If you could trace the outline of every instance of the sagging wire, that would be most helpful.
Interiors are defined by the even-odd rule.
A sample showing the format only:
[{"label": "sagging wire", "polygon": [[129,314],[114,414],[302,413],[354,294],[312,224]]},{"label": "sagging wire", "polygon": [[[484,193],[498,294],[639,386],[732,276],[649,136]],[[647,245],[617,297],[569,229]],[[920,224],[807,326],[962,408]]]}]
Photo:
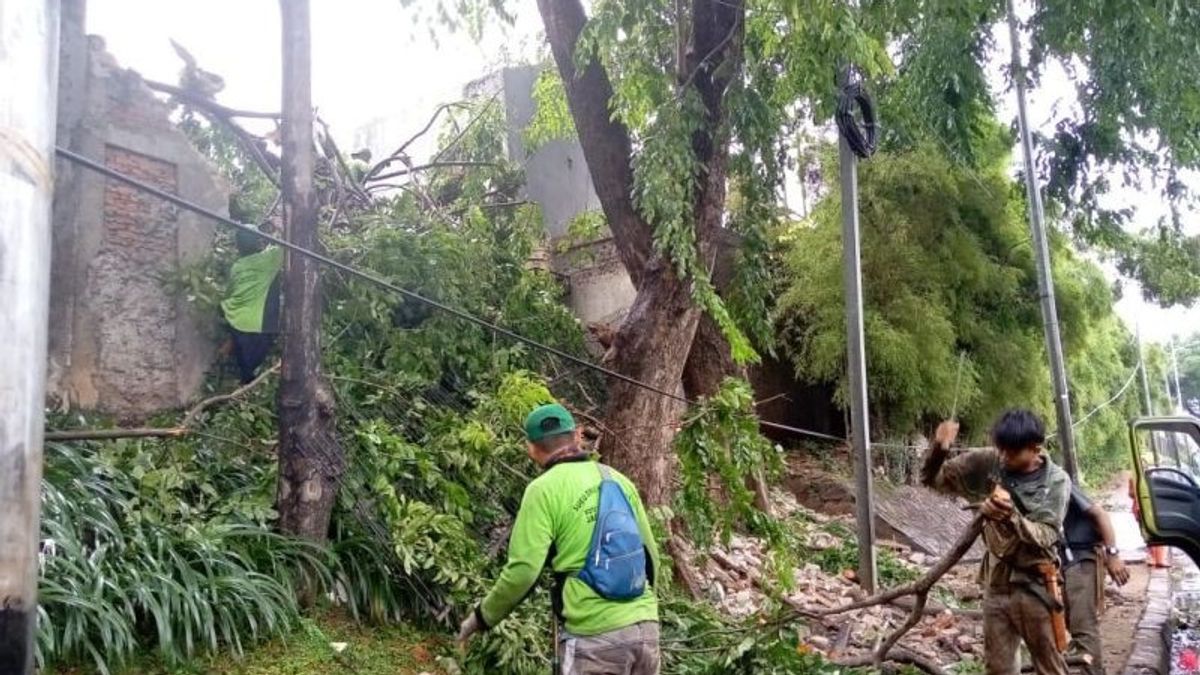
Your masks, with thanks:
[{"label": "sagging wire", "polygon": [[[179,207],[249,234],[337,270],[484,328],[493,332],[614,379],[689,405],[696,403],[687,397],[662,389],[527,337],[467,312],[432,299],[392,283],[377,275],[351,266],[258,229],[251,225],[241,223],[122,173],[65,148],[57,147],[55,152],[59,157],[161,199]],[[760,421],[761,426],[827,441],[845,443],[847,439],[815,431],[767,421]],[[872,149],[874,141],[873,112],[870,127]]]}]

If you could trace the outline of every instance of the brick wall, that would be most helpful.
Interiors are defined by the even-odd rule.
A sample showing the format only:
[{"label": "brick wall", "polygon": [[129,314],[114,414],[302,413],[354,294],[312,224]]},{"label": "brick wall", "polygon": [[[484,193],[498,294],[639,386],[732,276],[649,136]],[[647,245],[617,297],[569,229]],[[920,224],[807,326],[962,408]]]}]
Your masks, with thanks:
[{"label": "brick wall", "polygon": [[[97,392],[109,410],[167,408],[178,403],[174,353],[177,306],[161,279],[177,264],[176,237],[178,214],[176,207],[110,179],[103,190],[103,240],[89,270],[89,285],[93,290],[87,301],[97,322],[96,333],[99,338]],[[176,165],[110,145],[105,148],[106,166],[174,194],[177,190]]]},{"label": "brick wall", "polygon": [[[142,421],[152,414],[182,406],[199,396],[216,352],[216,313],[195,307],[169,281],[181,267],[202,263],[212,247],[214,223],[102,176],[61,161],[56,166],[47,398],[54,407],[109,412],[125,423]],[[84,22],[79,15],[61,26],[58,144],[217,213],[228,212],[229,187],[172,121],[171,105],[151,91],[136,72],[123,68],[106,50],[102,37],[84,35]]]}]

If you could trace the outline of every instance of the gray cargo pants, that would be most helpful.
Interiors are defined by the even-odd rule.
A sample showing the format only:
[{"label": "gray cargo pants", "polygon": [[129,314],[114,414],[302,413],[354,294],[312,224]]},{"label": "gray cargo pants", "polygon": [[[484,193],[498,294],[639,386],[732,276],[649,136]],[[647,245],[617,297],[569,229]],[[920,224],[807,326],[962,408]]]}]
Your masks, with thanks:
[{"label": "gray cargo pants", "polygon": [[1093,659],[1091,665],[1082,667],[1080,671],[1086,675],[1104,675],[1102,642],[1099,626],[1099,617],[1102,610],[1104,569],[1098,566],[1097,560],[1086,559],[1069,566],[1064,570],[1068,625],[1073,649]]},{"label": "gray cargo pants", "polygon": [[564,634],[559,644],[562,675],[658,675],[660,663],[659,640],[659,623],[651,621],[636,624],[593,636],[576,636]]}]

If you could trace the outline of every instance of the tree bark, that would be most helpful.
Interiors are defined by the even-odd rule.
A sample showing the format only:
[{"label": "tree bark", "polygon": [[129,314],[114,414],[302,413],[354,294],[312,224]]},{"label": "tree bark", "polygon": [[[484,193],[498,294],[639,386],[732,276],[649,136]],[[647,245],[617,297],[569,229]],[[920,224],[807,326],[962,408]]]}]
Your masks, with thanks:
[{"label": "tree bark", "polygon": [[[671,264],[652,247],[651,228],[633,203],[632,143],[629,132],[611,113],[612,85],[605,70],[595,59],[577,70],[576,47],[587,18],[581,0],[538,0],[538,5],[592,180],[620,257],[638,293],[605,358],[614,370],[667,392],[679,391],[701,314],[692,297],[690,283],[677,277]],[[736,0],[694,0],[692,43],[679,81],[698,90],[709,114],[705,128],[692,139],[697,159],[705,168],[697,182],[693,210],[700,255],[709,255],[724,212],[728,133],[724,130],[723,95],[736,68],[724,68],[721,76],[713,75],[726,58],[740,59],[740,27],[744,10]],[[617,380],[611,380],[601,451],[607,461],[634,480],[649,504],[666,504],[670,499],[671,445],[681,404],[667,396]]]},{"label": "tree bark", "polygon": [[[285,303],[282,326],[283,350],[278,398],[278,412],[280,431],[277,503],[281,531],[316,541],[325,542],[339,482],[344,469],[344,454],[335,434],[333,394],[322,373],[320,343],[321,313],[319,267],[313,260],[289,252],[282,278]],[[282,105],[282,180],[285,229],[288,241],[311,250],[318,249],[318,208],[313,186],[314,162],[311,93],[311,53],[309,0],[280,0],[282,27],[283,98]]]},{"label": "tree bark", "polygon": [[[679,392],[682,373],[701,313],[692,298],[690,288],[679,279],[666,261],[658,258],[654,267],[643,270],[642,286],[606,357],[607,365],[616,371],[666,392]],[[601,437],[601,456],[638,485],[645,503],[652,505],[666,505],[671,498],[670,481],[673,469],[672,441],[683,406],[680,400],[610,377],[608,401],[605,416],[606,433]]]}]

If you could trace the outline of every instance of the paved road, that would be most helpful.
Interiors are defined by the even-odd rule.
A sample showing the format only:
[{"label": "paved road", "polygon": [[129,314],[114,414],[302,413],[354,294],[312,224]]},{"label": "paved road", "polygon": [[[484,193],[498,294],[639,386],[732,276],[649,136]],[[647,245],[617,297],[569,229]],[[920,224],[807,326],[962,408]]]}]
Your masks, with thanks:
[{"label": "paved road", "polygon": [[1108,512],[1112,521],[1116,537],[1116,545],[1120,549],[1122,559],[1128,562],[1140,562],[1146,559],[1146,549],[1139,526],[1132,512],[1132,501],[1128,495],[1128,474],[1122,474],[1109,488],[1103,500],[1104,507]]}]

